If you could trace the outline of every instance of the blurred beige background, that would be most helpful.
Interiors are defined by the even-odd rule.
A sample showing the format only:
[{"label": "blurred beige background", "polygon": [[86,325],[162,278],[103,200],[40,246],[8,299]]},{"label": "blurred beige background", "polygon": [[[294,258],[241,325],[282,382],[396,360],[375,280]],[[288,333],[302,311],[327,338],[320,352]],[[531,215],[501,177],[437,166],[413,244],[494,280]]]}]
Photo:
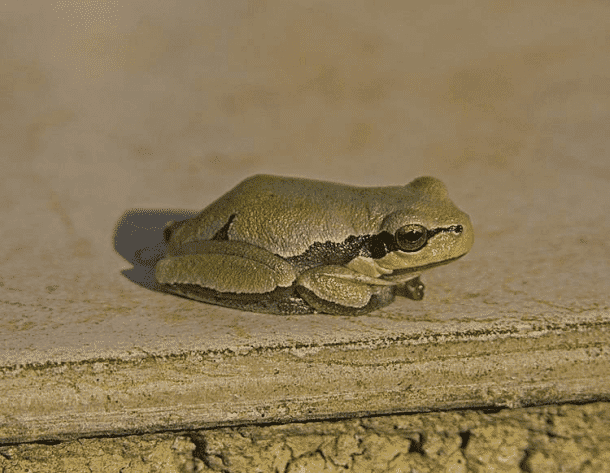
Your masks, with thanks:
[{"label": "blurred beige background", "polygon": [[[445,180],[456,203],[473,217],[477,242],[470,255],[425,277],[429,293],[422,305],[404,301],[359,322],[358,327],[393,316],[401,322],[435,320],[439,312],[455,319],[534,316],[552,308],[562,313],[607,309],[608,239],[610,205],[608,152],[610,117],[610,3],[597,1],[386,1],[147,1],[133,0],[0,1],[0,210],[3,222],[0,271],[5,353],[36,349],[65,356],[68,350],[132,347],[159,340],[164,327],[171,327],[165,347],[195,347],[200,330],[219,330],[210,340],[240,339],[245,334],[264,341],[266,329],[289,333],[295,322],[267,316],[257,318],[256,329],[246,322],[252,317],[151,291],[122,276],[134,261],[116,252],[112,234],[126,212],[139,208],[199,210],[250,174],[264,172],[326,179],[361,185],[398,185],[426,173]],[[321,323],[311,337],[339,333],[333,318],[314,319]],[[193,322],[202,312],[206,322]]]},{"label": "blurred beige background", "polygon": [[199,207],[206,196],[219,193],[253,172],[291,173],[369,184],[401,183],[422,172],[457,175],[457,185],[472,165],[514,174],[533,162],[550,172],[556,163],[591,168],[602,165],[608,105],[609,6],[604,2],[438,2],[186,1],[62,1],[4,2],[2,8],[2,152],[12,171],[31,170],[30,179],[39,176],[38,189],[53,189],[59,206],[77,205],[102,194],[124,205],[182,201]]}]

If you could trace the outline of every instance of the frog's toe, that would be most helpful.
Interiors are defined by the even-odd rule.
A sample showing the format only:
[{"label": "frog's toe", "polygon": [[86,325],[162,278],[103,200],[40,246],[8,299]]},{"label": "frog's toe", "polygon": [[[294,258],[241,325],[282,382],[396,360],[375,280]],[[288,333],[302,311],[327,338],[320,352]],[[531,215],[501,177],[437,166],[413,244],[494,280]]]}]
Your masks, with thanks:
[{"label": "frog's toe", "polygon": [[424,295],[424,291],[425,287],[418,276],[408,281],[404,285],[397,287],[396,295],[402,296],[410,299],[418,301],[423,299]]}]

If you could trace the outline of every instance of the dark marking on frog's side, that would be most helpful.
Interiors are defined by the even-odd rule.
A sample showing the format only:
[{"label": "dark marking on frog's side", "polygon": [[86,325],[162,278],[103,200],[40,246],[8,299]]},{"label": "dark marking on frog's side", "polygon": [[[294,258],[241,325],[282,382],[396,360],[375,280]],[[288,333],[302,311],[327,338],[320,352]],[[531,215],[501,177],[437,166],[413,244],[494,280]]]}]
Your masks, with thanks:
[{"label": "dark marking on frog's side", "polygon": [[[381,259],[391,252],[401,250],[397,243],[394,235],[385,230],[377,234],[373,235],[350,236],[343,241],[338,243],[329,241],[323,243],[315,242],[302,254],[286,258],[285,259],[302,271],[311,268],[324,265],[346,265],[355,258],[359,256]],[[448,232],[462,233],[463,229],[462,225],[454,225],[449,227],[441,227],[431,230],[427,230],[426,242],[439,233]]]},{"label": "dark marking on frog's side", "polygon": [[286,258],[285,259],[302,271],[311,268],[323,265],[345,265],[358,256],[371,256],[367,246],[370,239],[370,235],[362,236],[350,236],[342,242],[335,242],[327,241],[323,243],[315,242],[302,254]]},{"label": "dark marking on frog's side", "polygon": [[236,214],[232,214],[229,218],[227,222],[211,239],[212,240],[229,240],[229,237],[228,232],[231,225],[236,216]]}]

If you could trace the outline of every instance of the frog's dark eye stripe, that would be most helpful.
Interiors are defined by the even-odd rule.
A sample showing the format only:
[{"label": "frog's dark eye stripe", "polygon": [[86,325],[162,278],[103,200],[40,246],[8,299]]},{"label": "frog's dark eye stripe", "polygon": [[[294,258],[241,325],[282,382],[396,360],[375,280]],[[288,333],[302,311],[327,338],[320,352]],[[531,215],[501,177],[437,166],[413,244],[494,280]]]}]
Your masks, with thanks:
[{"label": "frog's dark eye stripe", "polygon": [[443,232],[452,232],[457,234],[461,234],[463,231],[463,226],[461,225],[454,225],[444,228],[442,227],[431,230],[428,230],[428,239],[437,234]]},{"label": "frog's dark eye stripe", "polygon": [[364,255],[362,256],[369,256],[375,259],[379,259],[384,257],[388,253],[398,248],[395,241],[395,237],[388,232],[384,231],[378,234],[370,236],[368,243],[368,250],[370,254]]},{"label": "frog's dark eye stripe", "polygon": [[370,254],[362,256],[369,256],[375,259],[383,258],[387,254],[394,251],[401,250],[407,252],[412,252],[421,249],[427,242],[430,237],[431,232],[421,225],[413,224],[402,227],[397,230],[395,235],[385,231],[375,235],[370,236],[367,247]]},{"label": "frog's dark eye stripe", "polygon": [[426,229],[424,226],[416,224],[411,224],[400,228],[396,231],[395,238],[396,241],[395,246],[399,249],[406,252],[412,252],[417,251],[424,247],[431,238],[440,233],[450,232],[460,235],[463,231],[463,225],[452,225],[448,227],[440,227],[430,230]]},{"label": "frog's dark eye stripe", "polygon": [[[419,224],[411,224],[400,228],[395,235],[385,231],[372,235],[351,236],[339,243],[329,241],[323,242],[315,242],[302,254],[286,258],[290,263],[302,270],[322,265],[345,265],[358,256],[369,257],[376,259],[382,258],[391,252],[399,250],[407,252],[418,251],[426,245],[428,240],[438,233],[447,232],[461,233],[463,229],[461,225],[455,225],[448,227],[429,230]],[[232,221],[232,217],[225,227]],[[220,230],[217,235],[221,234]]]}]

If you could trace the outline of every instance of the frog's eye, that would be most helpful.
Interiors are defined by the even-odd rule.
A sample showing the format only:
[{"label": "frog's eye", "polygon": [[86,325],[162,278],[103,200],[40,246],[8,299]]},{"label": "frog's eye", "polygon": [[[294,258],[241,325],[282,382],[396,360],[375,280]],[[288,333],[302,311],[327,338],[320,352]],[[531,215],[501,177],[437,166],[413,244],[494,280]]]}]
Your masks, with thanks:
[{"label": "frog's eye", "polygon": [[423,226],[415,224],[407,225],[397,230],[395,234],[396,243],[401,250],[410,252],[419,250],[425,245],[428,239],[428,230]]}]

